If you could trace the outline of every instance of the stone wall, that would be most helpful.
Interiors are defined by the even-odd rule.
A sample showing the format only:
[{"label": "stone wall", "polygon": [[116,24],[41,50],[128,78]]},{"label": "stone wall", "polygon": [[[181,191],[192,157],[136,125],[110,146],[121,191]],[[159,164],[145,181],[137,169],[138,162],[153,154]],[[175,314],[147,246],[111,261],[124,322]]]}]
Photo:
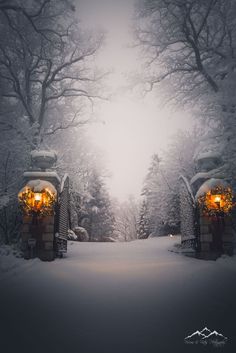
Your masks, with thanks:
[{"label": "stone wall", "polygon": [[[229,255],[232,255],[234,251],[234,242],[235,236],[234,231],[232,225],[232,219],[230,215],[225,215],[218,220],[219,222],[214,224],[213,218],[200,214],[200,252],[199,257],[206,259],[213,259],[218,257],[222,253]],[[216,227],[219,233],[218,236],[218,249],[216,245],[214,237],[216,237],[215,231]]]},{"label": "stone wall", "polygon": [[223,252],[229,255],[233,255],[234,249],[234,243],[235,233],[233,228],[233,224],[232,220],[230,216],[225,216],[225,224],[224,231],[222,236],[223,248]]},{"label": "stone wall", "polygon": [[[38,257],[44,261],[50,261],[54,260],[55,256],[54,243],[54,216],[37,217],[29,216],[24,215],[23,218],[23,223],[21,229],[22,249],[24,254],[24,258],[27,259],[34,257]],[[33,239],[35,239],[35,246],[29,246],[33,243]]]},{"label": "stone wall", "polygon": [[210,226],[210,222],[211,224],[209,217],[206,217],[202,215],[200,215],[200,247],[203,257],[206,257],[206,252],[207,254],[210,250],[210,245],[212,242],[212,236]]}]

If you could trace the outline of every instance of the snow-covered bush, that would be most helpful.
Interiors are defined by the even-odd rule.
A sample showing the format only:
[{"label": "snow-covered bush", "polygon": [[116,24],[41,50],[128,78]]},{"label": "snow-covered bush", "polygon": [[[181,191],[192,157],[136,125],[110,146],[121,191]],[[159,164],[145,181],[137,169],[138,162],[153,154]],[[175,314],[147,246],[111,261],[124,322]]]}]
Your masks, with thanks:
[{"label": "snow-covered bush", "polygon": [[77,226],[77,227],[74,228],[74,233],[77,237],[77,240],[82,242],[87,241],[89,241],[89,236],[85,228]]},{"label": "snow-covered bush", "polygon": [[69,228],[67,235],[68,240],[72,240],[77,241],[78,239],[77,235],[71,230]]}]

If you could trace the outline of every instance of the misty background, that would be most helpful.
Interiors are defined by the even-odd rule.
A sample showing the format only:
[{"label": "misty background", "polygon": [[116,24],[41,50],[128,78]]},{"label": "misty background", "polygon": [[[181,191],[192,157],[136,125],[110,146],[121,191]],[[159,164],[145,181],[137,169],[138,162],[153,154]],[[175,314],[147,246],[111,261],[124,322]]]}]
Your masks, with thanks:
[{"label": "misty background", "polygon": [[88,232],[90,241],[107,240],[131,240],[139,238],[180,232],[179,201],[179,175],[185,176],[189,181],[195,173],[195,159],[201,152],[220,153],[224,161],[224,170],[228,179],[234,180],[235,172],[235,17],[235,5],[233,1],[186,2],[179,0],[141,1],[52,1],[13,1],[0,0],[1,25],[0,66],[0,128],[0,161],[1,165],[0,184],[0,221],[1,243],[18,242],[20,221],[17,194],[23,185],[23,172],[30,169],[30,152],[34,150],[55,150],[59,156],[56,169],[60,176],[67,172],[70,177],[71,228],[82,227]]}]

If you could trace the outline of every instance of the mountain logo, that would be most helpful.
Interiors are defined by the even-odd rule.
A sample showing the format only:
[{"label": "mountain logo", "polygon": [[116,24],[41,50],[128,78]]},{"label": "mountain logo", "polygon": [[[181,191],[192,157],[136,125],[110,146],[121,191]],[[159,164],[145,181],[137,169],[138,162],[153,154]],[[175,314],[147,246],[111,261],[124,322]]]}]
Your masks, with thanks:
[{"label": "mountain logo", "polygon": [[212,345],[215,347],[219,347],[224,345],[228,342],[228,338],[214,330],[215,331],[212,331],[206,327],[200,331],[198,330],[193,333],[190,335],[184,338],[184,342],[187,344],[195,344]]}]

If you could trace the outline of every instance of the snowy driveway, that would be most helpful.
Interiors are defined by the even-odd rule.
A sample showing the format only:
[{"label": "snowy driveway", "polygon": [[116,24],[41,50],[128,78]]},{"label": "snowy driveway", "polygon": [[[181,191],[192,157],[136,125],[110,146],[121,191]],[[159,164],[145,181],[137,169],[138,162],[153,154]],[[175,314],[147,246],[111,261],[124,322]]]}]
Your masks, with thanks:
[{"label": "snowy driveway", "polygon": [[1,314],[0,351],[4,353],[123,353],[143,353],[210,352],[216,349],[209,347],[184,345],[184,337],[196,330],[207,326],[220,332],[229,337],[229,342],[221,351],[226,352],[236,352],[236,332],[235,328],[236,314],[236,263],[234,259],[227,259],[215,261],[204,261],[189,258],[167,251],[180,237],[164,237],[126,243],[70,243],[67,258],[57,260],[52,263],[44,263],[37,260],[30,261],[18,260],[8,273],[4,267],[4,257],[2,261],[4,272],[0,278],[1,293],[0,298]]}]

